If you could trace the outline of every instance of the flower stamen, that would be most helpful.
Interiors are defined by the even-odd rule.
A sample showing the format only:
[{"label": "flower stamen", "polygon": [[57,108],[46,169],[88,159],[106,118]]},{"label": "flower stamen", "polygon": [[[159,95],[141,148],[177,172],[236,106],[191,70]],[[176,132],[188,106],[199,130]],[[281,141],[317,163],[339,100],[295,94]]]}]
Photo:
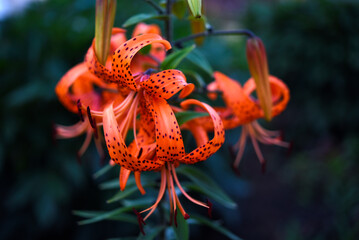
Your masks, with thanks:
[{"label": "flower stamen", "polygon": [[84,118],[82,112],[82,105],[80,99],[78,99],[77,103],[78,113],[79,117],[82,122],[84,122]]}]

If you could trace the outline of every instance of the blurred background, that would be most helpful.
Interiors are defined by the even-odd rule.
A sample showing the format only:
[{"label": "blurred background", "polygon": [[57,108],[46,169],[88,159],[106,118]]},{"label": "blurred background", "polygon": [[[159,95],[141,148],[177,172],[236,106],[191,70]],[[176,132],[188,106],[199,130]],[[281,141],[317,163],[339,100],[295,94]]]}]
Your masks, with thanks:
[{"label": "blurred background", "polygon": [[[291,99],[287,109],[270,123],[261,122],[265,128],[284,131],[284,140],[293,143],[292,148],[286,149],[260,145],[267,162],[267,173],[263,175],[251,144],[247,147],[240,167],[241,177],[236,176],[230,168],[232,160],[227,148],[238,140],[240,131],[235,129],[227,134],[226,144],[215,156],[197,166],[206,171],[231,197],[239,206],[235,209],[229,209],[214,203],[214,218],[235,234],[244,239],[359,239],[359,84],[359,1],[301,0],[274,1],[204,0],[204,11],[210,23],[217,29],[248,28],[260,36],[266,46],[271,74],[283,79],[291,89]],[[94,35],[94,1],[82,0],[65,0],[33,1],[24,5],[22,1],[2,0],[0,4],[0,144],[0,239],[105,239],[138,234],[138,226],[114,221],[106,221],[88,225],[78,226],[79,217],[73,215],[72,210],[96,210],[113,209],[106,202],[108,195],[97,186],[103,179],[94,179],[93,174],[102,166],[93,143],[82,159],[81,166],[76,159],[76,153],[83,141],[82,137],[69,140],[54,140],[52,136],[52,123],[71,125],[78,121],[78,117],[68,112],[58,101],[54,92],[55,84],[71,67],[82,61]],[[245,38],[234,36],[208,38],[199,50],[205,54],[214,69],[221,71],[243,83],[249,77],[245,55]],[[126,19],[137,13],[154,11],[144,1],[138,0],[131,2],[119,0],[115,26],[120,26]],[[222,235],[208,228],[190,226],[192,238],[225,239]],[[184,20],[175,23],[179,29],[188,29],[176,31],[176,39],[188,33],[189,23]]]}]

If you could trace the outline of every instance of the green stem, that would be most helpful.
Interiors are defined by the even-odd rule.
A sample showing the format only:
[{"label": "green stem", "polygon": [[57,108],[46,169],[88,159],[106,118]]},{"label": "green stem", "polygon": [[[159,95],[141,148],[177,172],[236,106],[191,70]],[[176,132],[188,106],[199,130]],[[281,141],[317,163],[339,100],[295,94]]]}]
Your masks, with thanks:
[{"label": "green stem", "polygon": [[149,4],[155,9],[156,9],[159,14],[164,14],[164,10],[156,3],[151,0],[144,0]]},{"label": "green stem", "polygon": [[165,20],[165,26],[166,40],[170,42],[171,44],[173,37],[173,28],[172,15],[171,13],[173,1],[171,0],[167,0],[166,9],[166,15],[168,16]]},{"label": "green stem", "polygon": [[101,64],[105,65],[109,51],[110,43],[112,32],[112,28],[114,23],[116,8],[116,0],[96,0],[96,8],[95,31],[95,52],[97,57]]},{"label": "green stem", "polygon": [[211,30],[211,29],[204,32],[199,33],[191,35],[188,36],[177,40],[174,43],[174,45],[180,48],[182,47],[182,43],[201,37],[211,36],[228,35],[243,35],[252,38],[256,36],[254,33],[249,30]]}]

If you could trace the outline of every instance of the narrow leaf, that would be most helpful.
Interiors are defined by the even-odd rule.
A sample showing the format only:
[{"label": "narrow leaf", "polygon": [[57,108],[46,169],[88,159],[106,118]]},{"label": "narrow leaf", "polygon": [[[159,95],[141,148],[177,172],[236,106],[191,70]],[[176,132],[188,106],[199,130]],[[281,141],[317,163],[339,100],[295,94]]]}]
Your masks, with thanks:
[{"label": "narrow leaf", "polygon": [[145,229],[146,235],[142,235],[142,234],[136,239],[139,240],[152,240],[156,238],[161,232],[165,230],[165,226],[155,226],[157,227],[152,227],[150,232],[146,231],[147,229],[147,228]]},{"label": "narrow leaf", "polygon": [[[131,207],[123,207],[107,212],[105,212],[94,217],[89,219],[78,222],[79,225],[89,224],[91,223],[98,222],[104,220],[110,220],[114,218],[120,218],[119,214],[120,215],[123,214],[123,213],[131,210],[133,208]],[[74,211],[73,213],[75,214],[81,212],[79,211]]]},{"label": "narrow leaf", "polygon": [[[127,222],[137,224],[137,218],[134,216],[129,214],[123,213],[122,214],[115,216],[108,217],[107,220],[114,220]],[[106,212],[102,211],[73,211],[73,213],[74,215],[86,218],[93,218],[106,214]]]},{"label": "narrow leaf", "polygon": [[175,114],[177,121],[180,126],[186,122],[194,119],[200,117],[209,116],[208,113],[204,112],[186,111],[182,112],[179,112],[175,113]]},{"label": "narrow leaf", "polygon": [[184,70],[183,72],[186,76],[187,78],[188,76],[188,75],[192,77],[194,81],[194,84],[197,86],[195,87],[201,88],[205,86],[206,84],[202,77],[197,72],[189,70]]},{"label": "narrow leaf", "polygon": [[182,19],[184,16],[186,12],[186,2],[183,0],[178,0],[174,2],[173,5],[172,9],[173,13],[177,18]]},{"label": "narrow leaf", "polygon": [[189,184],[185,185],[187,186],[194,190],[208,195],[212,199],[224,205],[225,207],[233,209],[237,206],[235,202],[214,182],[211,178],[201,171],[197,169],[190,167],[185,166],[187,167],[181,167],[177,168],[177,172],[185,176],[191,180],[194,184]]},{"label": "narrow leaf", "polygon": [[130,187],[125,187],[127,188],[123,191],[120,191],[111,198],[107,200],[107,203],[113,203],[113,202],[121,200],[131,195],[137,191],[137,186],[135,185]]},{"label": "narrow leaf", "polygon": [[190,239],[189,238],[189,228],[188,223],[186,219],[185,220],[183,216],[179,211],[176,216],[177,225],[176,227],[174,223],[173,226],[173,228],[175,233],[177,237],[177,239],[186,240]]},{"label": "narrow leaf", "polygon": [[106,165],[99,170],[95,173],[94,173],[93,177],[96,179],[108,172],[111,168],[112,170],[113,165],[112,167],[110,164],[108,164]]},{"label": "narrow leaf", "polygon": [[227,237],[232,240],[241,240],[241,238],[240,238],[230,231],[217,223],[209,220],[200,216],[194,215],[191,216],[191,221],[194,221],[195,223],[205,225],[221,233]]},{"label": "narrow leaf", "polygon": [[185,48],[174,52],[167,56],[165,60],[162,62],[161,67],[162,70],[171,69],[175,69],[180,63],[195,47],[195,45],[192,45]]},{"label": "narrow leaf", "polygon": [[211,76],[213,75],[213,70],[206,58],[201,52],[195,49],[195,50],[188,54],[186,58],[188,60],[194,65],[198,67],[207,73]]},{"label": "narrow leaf", "polygon": [[152,19],[157,19],[162,18],[165,16],[161,16],[156,14],[150,14],[140,13],[142,14],[138,14],[131,17],[124,22],[122,26],[125,27],[127,27],[138,23],[144,21]]}]

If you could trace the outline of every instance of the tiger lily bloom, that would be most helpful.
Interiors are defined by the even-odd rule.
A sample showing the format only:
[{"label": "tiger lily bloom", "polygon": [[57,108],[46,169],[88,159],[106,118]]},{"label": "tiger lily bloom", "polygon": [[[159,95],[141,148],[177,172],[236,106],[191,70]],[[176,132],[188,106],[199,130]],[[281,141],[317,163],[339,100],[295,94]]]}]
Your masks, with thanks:
[{"label": "tiger lily bloom", "polygon": [[[67,72],[61,79],[57,85],[55,91],[60,102],[70,111],[74,113],[78,113],[81,121],[72,126],[55,125],[55,134],[57,138],[73,138],[86,133],[86,138],[77,155],[79,159],[88,147],[91,141],[92,135],[95,135],[95,139],[96,147],[102,159],[105,157],[101,145],[102,137],[98,135],[98,127],[102,125],[102,112],[105,105],[116,100],[114,104],[119,106],[115,110],[116,114],[127,109],[128,105],[133,101],[133,94],[128,94],[126,89],[119,88],[117,84],[106,82],[89,71],[87,64],[84,62],[77,65]],[[142,70],[159,64],[155,61],[163,61],[165,54],[165,50],[163,46],[157,46],[150,51],[151,57],[137,54],[132,65],[135,69]],[[107,61],[106,65],[111,65],[111,56],[118,47],[126,41],[125,30],[117,28],[113,28],[110,46],[110,55]],[[160,34],[160,30],[158,26],[154,24],[150,25],[139,23],[134,30],[133,35],[143,34],[148,32]],[[88,52],[94,52],[94,41]],[[82,115],[87,112],[88,118]],[[123,100],[125,104],[119,105]]]},{"label": "tiger lily bloom", "polygon": [[[223,125],[219,116],[209,105],[195,100],[187,100],[181,103],[182,106],[197,105],[205,109],[210,115],[213,122],[215,133],[213,138],[186,155],[180,129],[171,106],[167,103],[167,99],[178,93],[180,98],[186,97],[194,89],[194,85],[186,82],[186,78],[181,71],[172,69],[159,72],[147,71],[133,73],[132,62],[139,50],[148,45],[161,44],[166,50],[171,47],[169,43],[156,34],[143,34],[130,39],[117,48],[113,54],[111,66],[104,66],[100,64],[91,50],[87,54],[86,61],[91,72],[109,82],[115,82],[120,86],[129,90],[129,95],[133,94],[130,106],[120,113],[115,114],[114,103],[106,106],[103,113],[103,127],[106,143],[111,159],[121,167],[119,180],[121,189],[124,189],[130,172],[134,172],[136,183],[141,193],[145,193],[140,180],[140,174],[144,171],[161,171],[161,184],[157,201],[150,207],[140,213],[149,212],[144,219],[145,220],[153,213],[162,198],[167,187],[171,201],[171,214],[176,213],[177,206],[184,217],[188,217],[180,203],[175,190],[174,182],[183,194],[192,202],[208,208],[207,204],[191,198],[184,190],[178,180],[175,169],[180,163],[193,164],[199,161],[203,161],[216,152],[224,142],[224,134]],[[124,140],[131,124],[134,138],[132,143],[127,146]],[[140,116],[139,121],[135,120]]]},{"label": "tiger lily bloom", "polygon": [[[265,114],[258,101],[250,95],[256,90],[256,83],[252,77],[245,83],[243,87],[238,82],[219,72],[214,72],[215,81],[208,85],[209,97],[213,99],[217,97],[216,91],[222,92],[222,97],[225,103],[226,107],[216,107],[215,109],[222,119],[225,129],[231,129],[242,125],[242,132],[239,141],[235,146],[239,149],[235,160],[233,166],[238,167],[244,151],[247,137],[250,138],[258,158],[262,166],[262,170],[265,171],[265,160],[261,152],[257,141],[264,144],[288,147],[288,143],[282,141],[279,132],[267,130],[260,126],[257,119],[263,118]],[[269,76],[269,80],[272,99],[271,98],[272,106],[271,112],[273,117],[279,114],[285,109],[290,97],[288,88],[281,80],[273,76]],[[203,132],[213,129],[212,125],[208,123],[208,117],[201,117],[190,122],[185,126],[197,135],[203,135]]]},{"label": "tiger lily bloom", "polygon": [[142,114],[140,115],[141,127],[135,136],[135,140],[127,147],[124,141],[123,134],[114,114],[112,105],[109,105],[105,110],[103,125],[106,142],[112,160],[126,169],[135,172],[135,179],[138,187],[143,194],[144,192],[140,182],[140,172],[145,171],[161,171],[161,183],[159,192],[156,202],[151,206],[140,213],[148,212],[144,219],[145,220],[154,212],[167,189],[169,195],[171,211],[171,215],[176,214],[177,207],[185,218],[189,217],[182,206],[176,193],[174,182],[185,197],[194,203],[209,209],[210,205],[197,200],[190,197],[181,185],[176,174],[175,168],[180,164],[193,164],[200,161],[204,161],[218,150],[224,142],[224,131],[222,122],[219,116],[213,108],[206,104],[196,100],[186,100],[181,103],[182,107],[186,108],[190,105],[196,105],[202,107],[209,113],[214,129],[214,137],[186,155],[180,129],[172,109],[165,99],[155,97],[150,94],[145,96],[146,108],[142,108]]}]

